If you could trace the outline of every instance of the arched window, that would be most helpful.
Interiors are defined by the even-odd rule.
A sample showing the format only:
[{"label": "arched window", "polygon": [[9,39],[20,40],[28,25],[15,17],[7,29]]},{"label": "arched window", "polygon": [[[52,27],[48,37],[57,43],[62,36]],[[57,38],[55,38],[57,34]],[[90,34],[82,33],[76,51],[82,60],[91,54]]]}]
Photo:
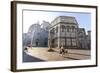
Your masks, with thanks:
[{"label": "arched window", "polygon": [[56,27],[56,34],[58,31],[58,27]]},{"label": "arched window", "polygon": [[73,33],[75,30],[75,26],[72,26],[71,28]]},{"label": "arched window", "polygon": [[67,26],[67,32],[71,31],[70,30],[70,26]]},{"label": "arched window", "polygon": [[39,44],[39,39],[36,39],[36,46],[40,45]]},{"label": "arched window", "polygon": [[64,25],[61,25],[61,30],[63,33],[66,29]]}]

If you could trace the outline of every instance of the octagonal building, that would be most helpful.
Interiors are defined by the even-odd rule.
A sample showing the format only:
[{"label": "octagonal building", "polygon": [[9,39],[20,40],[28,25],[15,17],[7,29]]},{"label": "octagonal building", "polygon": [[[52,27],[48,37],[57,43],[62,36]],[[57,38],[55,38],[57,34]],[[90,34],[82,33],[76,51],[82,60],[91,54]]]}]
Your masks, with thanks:
[{"label": "octagonal building", "polygon": [[75,18],[76,17],[65,16],[60,16],[56,18],[51,22],[51,27],[49,31],[49,36],[48,43],[50,47],[52,47],[56,48],[56,47],[60,48],[62,46],[66,48],[78,48],[79,44],[78,46],[78,27],[79,29],[78,24]]}]

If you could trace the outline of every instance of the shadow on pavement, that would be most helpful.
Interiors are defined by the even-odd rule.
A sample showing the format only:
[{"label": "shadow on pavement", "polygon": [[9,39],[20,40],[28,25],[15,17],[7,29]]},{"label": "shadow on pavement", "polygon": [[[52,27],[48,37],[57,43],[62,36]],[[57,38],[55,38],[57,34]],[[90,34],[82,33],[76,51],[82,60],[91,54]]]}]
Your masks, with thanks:
[{"label": "shadow on pavement", "polygon": [[38,62],[45,61],[40,59],[29,55],[24,52],[23,53],[23,62]]}]

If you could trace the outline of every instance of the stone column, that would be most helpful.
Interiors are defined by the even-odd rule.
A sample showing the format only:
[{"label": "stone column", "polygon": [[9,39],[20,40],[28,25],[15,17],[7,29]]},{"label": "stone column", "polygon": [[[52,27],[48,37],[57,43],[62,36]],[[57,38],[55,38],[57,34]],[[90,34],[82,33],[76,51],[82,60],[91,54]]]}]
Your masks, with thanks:
[{"label": "stone column", "polygon": [[60,48],[60,31],[61,33],[60,29],[60,25],[58,25],[58,48]]},{"label": "stone column", "polygon": [[52,42],[52,37],[51,30],[49,30],[48,41],[48,45],[49,49],[47,50],[50,52],[54,51],[52,48],[52,44],[51,40]]},{"label": "stone column", "polygon": [[75,31],[76,43],[77,48],[81,47],[79,45],[79,41],[78,32],[78,28],[76,28]]}]

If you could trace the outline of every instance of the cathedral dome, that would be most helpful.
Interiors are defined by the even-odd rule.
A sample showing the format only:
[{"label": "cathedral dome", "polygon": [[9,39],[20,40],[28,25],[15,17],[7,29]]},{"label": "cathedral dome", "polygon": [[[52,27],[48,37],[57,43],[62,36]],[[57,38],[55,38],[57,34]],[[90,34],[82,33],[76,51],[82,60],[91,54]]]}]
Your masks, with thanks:
[{"label": "cathedral dome", "polygon": [[32,24],[29,28],[28,32],[32,32],[37,30],[40,29],[41,26],[37,23],[38,24]]}]

